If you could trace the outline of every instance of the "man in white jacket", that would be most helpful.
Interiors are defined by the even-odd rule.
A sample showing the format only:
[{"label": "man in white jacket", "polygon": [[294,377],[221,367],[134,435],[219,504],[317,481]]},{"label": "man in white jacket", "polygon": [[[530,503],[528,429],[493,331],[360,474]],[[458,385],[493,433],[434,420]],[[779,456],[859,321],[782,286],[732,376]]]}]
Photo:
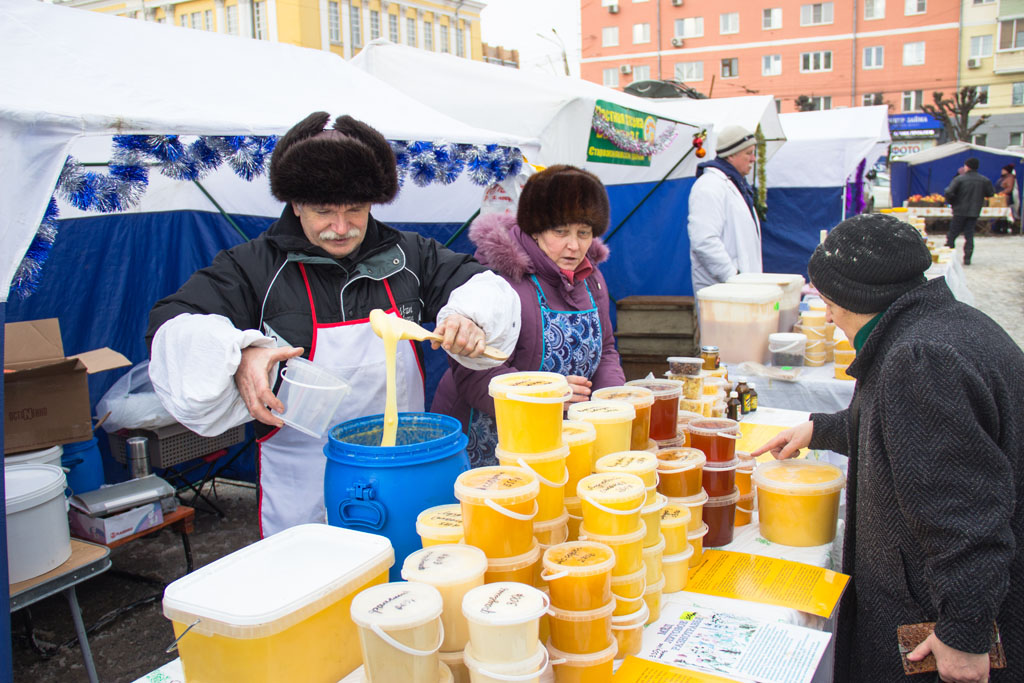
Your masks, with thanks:
[{"label": "man in white jacket", "polygon": [[717,138],[716,159],[698,165],[697,179],[690,193],[688,225],[692,279],[694,294],[700,289],[716,283],[724,282],[732,275],[743,272],[762,272],[761,241],[760,225],[754,206],[754,192],[745,177],[750,171],[755,159],[756,136],[741,126],[731,125],[723,129]]}]

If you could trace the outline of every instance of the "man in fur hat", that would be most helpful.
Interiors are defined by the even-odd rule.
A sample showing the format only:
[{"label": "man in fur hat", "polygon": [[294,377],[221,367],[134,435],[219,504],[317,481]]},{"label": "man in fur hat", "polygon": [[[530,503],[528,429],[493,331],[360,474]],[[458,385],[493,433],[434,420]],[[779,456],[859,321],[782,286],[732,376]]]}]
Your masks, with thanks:
[{"label": "man in fur hat", "polygon": [[[466,366],[480,369],[500,363],[480,357],[486,343],[510,353],[518,338],[519,298],[506,282],[466,255],[455,253],[416,233],[399,231],[372,218],[370,205],[389,203],[398,192],[396,161],[386,138],[366,124],[344,115],[328,129],[329,114],[320,111],[307,117],[279,140],[270,163],[270,191],[285,204],[281,217],[256,239],[219,253],[212,265],[195,273],[176,293],[156,303],[151,313],[147,337],[151,346],[150,376],[160,400],[178,421],[200,434],[213,435],[253,418],[260,447],[261,532],[265,537],[297,524],[325,521],[323,437],[312,437],[283,423],[277,415],[285,409],[273,391],[286,360],[300,355],[344,378],[353,387],[330,424],[383,412],[385,397],[384,346],[368,324],[369,312],[378,308],[417,322],[436,322],[444,350]],[[399,343],[397,370],[398,410],[416,412],[424,409],[423,373],[416,343]]]}]

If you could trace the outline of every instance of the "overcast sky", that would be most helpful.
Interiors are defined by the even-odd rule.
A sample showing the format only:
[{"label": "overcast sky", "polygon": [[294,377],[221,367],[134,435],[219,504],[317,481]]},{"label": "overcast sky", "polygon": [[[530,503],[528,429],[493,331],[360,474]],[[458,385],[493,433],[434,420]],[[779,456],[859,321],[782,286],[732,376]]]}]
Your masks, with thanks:
[{"label": "overcast sky", "polygon": [[[559,37],[564,44],[572,75],[579,76],[580,38],[580,0],[485,0],[487,6],[482,12],[482,40],[490,45],[519,50],[521,70],[540,70],[550,73],[564,73],[562,54]],[[543,34],[546,38],[538,37],[538,33]],[[558,36],[552,33],[553,28]]]}]

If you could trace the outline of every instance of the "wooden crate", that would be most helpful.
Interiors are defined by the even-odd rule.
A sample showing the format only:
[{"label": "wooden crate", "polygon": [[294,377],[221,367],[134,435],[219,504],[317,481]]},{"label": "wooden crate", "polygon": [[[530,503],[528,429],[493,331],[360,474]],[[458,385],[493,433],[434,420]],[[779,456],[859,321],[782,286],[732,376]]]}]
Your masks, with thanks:
[{"label": "wooden crate", "polygon": [[696,337],[697,325],[696,309],[693,297],[673,296],[630,296],[616,302],[617,316],[617,334],[664,336],[690,338]]},{"label": "wooden crate", "polygon": [[698,351],[696,341],[692,336],[676,337],[618,333],[617,338],[617,347],[621,355],[642,356],[654,356],[659,355],[663,360],[669,356],[693,356]]},{"label": "wooden crate", "polygon": [[650,373],[657,377],[663,377],[664,373],[668,368],[666,359],[666,355],[624,355],[620,353],[621,363],[626,380],[627,381],[644,378]]}]

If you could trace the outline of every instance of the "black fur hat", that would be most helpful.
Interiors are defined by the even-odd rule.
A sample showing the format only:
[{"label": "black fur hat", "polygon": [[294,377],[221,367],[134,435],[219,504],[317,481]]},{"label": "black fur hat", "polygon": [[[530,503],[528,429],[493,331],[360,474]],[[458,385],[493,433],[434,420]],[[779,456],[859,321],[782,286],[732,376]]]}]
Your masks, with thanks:
[{"label": "black fur hat", "polygon": [[523,232],[533,235],[554,227],[578,223],[588,224],[592,229],[595,237],[599,236],[608,228],[610,211],[607,193],[601,181],[590,172],[568,165],[553,165],[530,177],[522,190],[517,211],[517,223]]},{"label": "black fur hat", "polygon": [[396,161],[388,141],[372,127],[347,115],[336,118],[332,129],[324,129],[331,116],[325,112],[315,112],[291,128],[277,143],[270,164],[270,185],[272,194],[280,201],[305,204],[341,205],[362,203],[385,204],[393,200],[398,190]]}]

